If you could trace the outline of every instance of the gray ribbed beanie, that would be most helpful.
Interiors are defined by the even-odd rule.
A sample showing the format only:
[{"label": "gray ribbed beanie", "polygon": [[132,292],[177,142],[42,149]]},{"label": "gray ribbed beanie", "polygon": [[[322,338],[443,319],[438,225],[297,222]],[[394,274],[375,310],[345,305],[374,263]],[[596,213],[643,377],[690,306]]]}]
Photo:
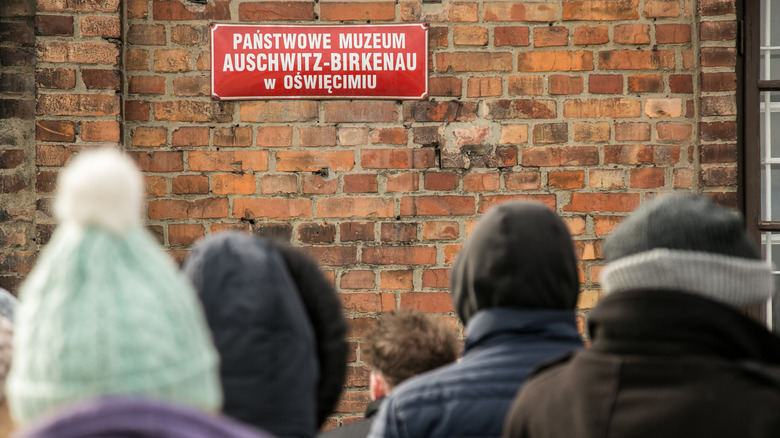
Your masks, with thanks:
[{"label": "gray ribbed beanie", "polygon": [[773,295],[773,288],[770,265],[762,260],[755,244],[747,234],[740,216],[714,204],[707,196],[692,194],[662,196],[644,204],[622,223],[605,241],[604,250],[608,264],[601,279],[605,294],[630,290],[672,290],[697,294],[736,307],[748,306],[765,302]]}]

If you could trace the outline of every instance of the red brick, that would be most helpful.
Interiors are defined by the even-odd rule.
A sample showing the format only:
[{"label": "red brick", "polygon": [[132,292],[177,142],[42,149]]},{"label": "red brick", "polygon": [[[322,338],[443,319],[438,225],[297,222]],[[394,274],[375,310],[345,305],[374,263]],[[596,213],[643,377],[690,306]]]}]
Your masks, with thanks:
[{"label": "red brick", "polygon": [[525,2],[521,3],[508,1],[500,2],[485,2],[483,6],[484,10],[484,21],[526,21],[547,22],[556,21],[559,19],[557,2],[533,3],[529,3]]},{"label": "red brick", "polygon": [[408,149],[364,149],[360,151],[361,159],[361,166],[365,169],[375,168],[378,169],[404,169],[411,168],[412,162],[412,151]]},{"label": "red brick", "polygon": [[312,126],[308,127],[298,127],[299,135],[299,144],[303,147],[311,147],[334,146],[336,145],[336,129],[332,126]]},{"label": "red brick", "polygon": [[647,50],[607,50],[598,53],[599,65],[600,69],[605,70],[644,70],[673,69],[675,64],[675,53],[671,50],[657,50],[653,51]]},{"label": "red brick", "polygon": [[656,24],[655,27],[656,42],[659,44],[673,44],[686,43],[691,41],[691,29],[690,24]]},{"label": "red brick", "polygon": [[160,147],[166,145],[167,141],[167,130],[164,128],[143,126],[135,129],[132,135],[132,147]]},{"label": "red brick", "polygon": [[733,91],[737,89],[737,80],[736,73],[732,72],[705,72],[701,74],[701,86],[702,92],[725,91]]},{"label": "red brick", "polygon": [[494,97],[499,96],[503,93],[502,80],[500,77],[473,77],[468,78],[467,89],[467,97],[473,98],[484,97]]},{"label": "red brick", "polygon": [[454,190],[458,187],[459,179],[458,175],[454,173],[445,173],[438,172],[434,173],[425,173],[424,186],[425,190],[438,191],[449,191]]},{"label": "red brick", "polygon": [[135,160],[141,170],[147,172],[179,172],[183,170],[183,156],[182,152],[170,151],[157,151],[155,152],[128,152],[128,155]]},{"label": "red brick", "polygon": [[150,219],[201,219],[222,218],[227,217],[228,209],[228,202],[227,198],[211,197],[192,201],[184,200],[148,200],[148,214]]},{"label": "red brick", "polygon": [[101,69],[87,69],[85,68],[81,70],[82,81],[87,89],[101,89],[118,90],[120,89],[121,81],[119,71],[115,70]]},{"label": "red brick", "polygon": [[704,169],[701,174],[702,184],[709,187],[723,186],[732,187],[737,185],[737,181],[738,175],[736,167],[719,167],[717,168],[712,168]]},{"label": "red brick", "polygon": [[243,102],[240,107],[240,115],[241,121],[248,122],[278,123],[287,122],[303,122],[316,120],[318,117],[318,107],[316,102],[295,100],[291,101],[275,101]]},{"label": "red brick", "polygon": [[118,16],[86,16],[81,18],[80,28],[81,28],[81,37],[93,37],[116,38],[120,37],[120,22]]},{"label": "red brick", "polygon": [[507,190],[535,190],[540,188],[541,184],[541,176],[539,172],[535,171],[520,171],[518,172],[513,172],[505,174],[505,183]]},{"label": "red brick", "polygon": [[74,20],[73,16],[59,15],[37,15],[35,18],[35,35],[42,36],[73,36],[74,32]]},{"label": "red brick", "polygon": [[737,141],[736,124],[734,121],[719,121],[717,122],[701,122],[699,126],[700,137],[702,141]]},{"label": "red brick", "polygon": [[620,44],[650,44],[650,29],[649,25],[643,24],[620,24],[614,26],[613,33],[613,42]]},{"label": "red brick", "polygon": [[480,145],[484,143],[490,134],[490,127],[486,126],[472,126],[465,128],[456,128],[452,131],[455,138],[455,145],[459,146],[472,145]]},{"label": "red brick", "polygon": [[[544,76],[536,75],[529,76],[510,76],[507,78],[508,82],[508,91],[510,95],[542,95],[544,92]],[[500,77],[496,79],[500,81]],[[495,95],[500,95],[500,92]]]},{"label": "red brick", "polygon": [[256,218],[273,219],[308,218],[312,217],[312,207],[310,199],[262,198],[237,198],[233,200],[233,217],[252,219]]},{"label": "red brick", "polygon": [[574,135],[573,137],[575,141],[584,142],[600,142],[609,141],[611,130],[609,122],[574,122]]},{"label": "red brick", "polygon": [[251,174],[215,174],[213,177],[213,182],[212,193],[219,195],[241,194],[248,195],[253,194],[257,191],[255,177]]},{"label": "red brick", "polygon": [[578,170],[580,171],[552,171],[548,173],[548,186],[563,190],[568,190],[582,188],[584,187],[584,171]]},{"label": "red brick", "polygon": [[333,171],[350,171],[354,166],[354,155],[353,151],[280,151],[276,153],[276,170],[286,172],[295,172],[304,171],[315,172],[325,169],[329,169]]},{"label": "red brick", "polygon": [[448,47],[448,41],[449,29],[446,27],[430,27],[429,30],[429,47]]},{"label": "red brick", "polygon": [[290,147],[293,143],[293,126],[262,126],[257,128],[256,146],[261,147]]},{"label": "red brick", "polygon": [[[303,223],[298,226],[298,240],[304,243],[332,243],[335,239],[336,230],[335,225],[322,222],[320,223]],[[344,286],[342,282],[342,289]]]},{"label": "red brick", "polygon": [[700,24],[700,41],[728,41],[736,39],[737,31],[737,22],[729,20],[727,21],[705,21]]},{"label": "red brick", "polygon": [[417,240],[417,224],[413,223],[389,222],[381,223],[380,232],[380,240],[384,242],[412,242]]},{"label": "red brick", "polygon": [[374,224],[371,222],[360,223],[356,222],[346,222],[339,225],[340,238],[342,242],[351,241],[374,241]]},{"label": "red brick", "polygon": [[403,173],[395,175],[388,175],[386,189],[387,192],[413,192],[419,190],[419,178],[417,173]]},{"label": "red brick", "polygon": [[204,237],[205,233],[203,225],[197,224],[170,224],[168,227],[168,243],[173,246],[190,246],[198,240]]},{"label": "red brick", "polygon": [[[428,313],[445,313],[454,312],[454,308],[452,303],[452,299],[449,293],[425,292],[408,292],[401,295],[401,308],[411,308]],[[446,279],[446,272],[438,275],[445,275],[444,283],[448,283]],[[424,271],[423,278],[427,280],[426,273],[430,271]],[[445,288],[448,286],[437,286],[440,288]],[[428,274],[429,277],[433,274]]]},{"label": "red brick", "polygon": [[[375,273],[371,270],[350,270],[341,275],[340,284],[341,289],[373,289],[375,286]],[[379,294],[372,294],[378,298],[379,298]],[[352,310],[356,312],[360,310]]]},{"label": "red brick", "polygon": [[393,200],[389,198],[367,197],[330,197],[321,199],[317,203],[317,216],[323,218],[343,218],[358,217],[362,218],[375,217],[394,217],[394,204]]},{"label": "red brick", "polygon": [[674,118],[682,116],[682,100],[678,98],[647,98],[645,104],[644,114],[651,118],[668,117]]},{"label": "red brick", "polygon": [[738,157],[737,148],[736,144],[703,144],[701,147],[700,157],[701,163],[707,164],[722,163],[733,163],[737,161]]},{"label": "red brick", "polygon": [[404,128],[396,128],[391,127],[387,128],[376,128],[371,130],[371,142],[375,144],[386,144],[403,145],[407,144],[408,138],[408,131]]},{"label": "red brick", "polygon": [[609,28],[605,25],[599,25],[591,27],[590,25],[580,25],[575,28],[574,33],[574,45],[599,45],[609,42]]},{"label": "red brick", "polygon": [[693,94],[693,76],[689,74],[676,74],[674,75],[670,75],[669,81],[670,89],[671,93],[678,93]]},{"label": "red brick", "polygon": [[180,175],[172,178],[172,194],[206,194],[209,190],[209,182],[208,177],[201,175]]},{"label": "red brick", "polygon": [[172,135],[172,146],[177,147],[188,147],[207,146],[209,143],[209,127],[182,127],[175,130]]},{"label": "red brick", "polygon": [[564,143],[568,141],[568,124],[565,122],[561,123],[554,123],[536,124],[533,128],[533,140],[534,144],[547,144]]},{"label": "red brick", "polygon": [[314,3],[297,1],[279,2],[262,1],[260,2],[248,2],[240,3],[238,7],[238,17],[240,21],[260,21],[305,20],[312,20],[315,18],[314,11]]},{"label": "red brick", "polygon": [[592,74],[589,77],[589,92],[595,94],[623,94],[623,75]]},{"label": "red brick", "polygon": [[320,14],[319,19],[323,21],[361,21],[365,20],[378,21],[387,21],[396,19],[394,2],[372,2],[325,2],[320,4]]},{"label": "red brick", "polygon": [[593,217],[594,225],[594,230],[597,236],[605,236],[610,234],[620,223],[624,218],[624,216],[603,216],[599,215]]},{"label": "red brick", "polygon": [[77,94],[43,94],[38,97],[36,109],[36,114],[41,115],[78,116],[92,116],[96,117],[105,116],[115,116],[119,114],[119,97],[115,95]]},{"label": "red brick", "polygon": [[231,172],[245,172],[251,170],[256,172],[260,172],[268,170],[268,161],[269,155],[267,151],[189,151],[188,158],[189,169],[193,171],[214,172],[212,171]]},{"label": "red brick", "polygon": [[563,211],[588,212],[629,212],[634,210],[639,204],[639,194],[633,193],[584,193],[576,192],[571,194],[571,201],[569,205],[563,207]]},{"label": "red brick", "polygon": [[35,124],[35,139],[39,141],[56,142],[71,142],[75,141],[75,123],[70,121],[48,120],[38,120]]},{"label": "red brick", "polygon": [[380,272],[380,288],[383,290],[412,290],[413,286],[413,271],[409,270],[384,270]]},{"label": "red brick", "polygon": [[42,68],[44,69],[37,69],[35,73],[35,81],[39,88],[58,89],[70,89],[75,86],[76,82],[75,70],[71,69]]},{"label": "red brick", "polygon": [[568,46],[568,29],[562,26],[544,26],[542,27],[535,27],[533,36],[534,38],[534,47]]},{"label": "red brick", "polygon": [[736,49],[729,47],[701,47],[701,67],[732,67],[736,65]]},{"label": "red brick", "polygon": [[153,107],[154,117],[158,120],[189,122],[212,122],[214,117],[214,107],[212,102],[175,100],[153,102]]},{"label": "red brick", "polygon": [[181,77],[173,79],[173,94],[176,96],[208,96],[210,93],[210,85],[209,78],[205,77]]},{"label": "red brick", "polygon": [[481,195],[479,202],[479,213],[482,214],[492,207],[505,202],[514,201],[537,201],[542,203],[554,210],[556,207],[556,199],[555,195],[549,194],[541,194],[539,195]]},{"label": "red brick", "polygon": [[351,174],[349,175],[344,175],[343,179],[344,183],[343,188],[344,193],[378,193],[378,186],[377,175],[373,174]]},{"label": "red brick", "polygon": [[588,71],[594,69],[593,53],[589,51],[568,51],[564,50],[552,51],[538,51],[525,51],[518,54],[518,71],[525,72],[569,71]]},{"label": "red brick", "polygon": [[701,0],[699,3],[699,11],[701,15],[709,16],[718,15],[726,15],[735,13],[735,4],[734,0]]},{"label": "red brick", "polygon": [[689,141],[692,139],[693,129],[693,125],[689,123],[667,122],[659,122],[656,126],[658,140],[675,141]]},{"label": "red brick", "polygon": [[261,177],[261,192],[264,194],[291,193],[297,193],[298,189],[297,176],[288,174],[275,175],[271,174],[267,174]]},{"label": "red brick", "polygon": [[628,77],[628,91],[640,93],[647,92],[662,92],[664,88],[664,83],[663,76],[659,74],[646,74],[638,73],[640,74],[635,74]]},{"label": "red brick", "polygon": [[507,46],[527,46],[530,44],[529,39],[529,28],[524,26],[512,26],[510,27],[498,27],[494,28],[494,43],[496,47]]},{"label": "red brick", "polygon": [[553,75],[548,76],[548,92],[552,95],[559,95],[578,94],[583,92],[584,88],[584,81],[583,77],[579,76]]},{"label": "red brick", "polygon": [[324,116],[325,122],[334,123],[375,122],[397,122],[399,113],[397,106],[393,103],[389,102],[354,102],[329,102],[324,104]]},{"label": "red brick", "polygon": [[624,188],[625,184],[623,170],[619,169],[591,169],[589,172],[589,187],[594,188],[607,189]]},{"label": "red brick", "polygon": [[644,11],[644,15],[648,18],[669,18],[678,17],[680,14],[680,3],[675,1],[674,2],[666,0],[646,0]]},{"label": "red brick", "polygon": [[556,118],[556,103],[554,100],[532,99],[517,99],[513,100],[503,100],[487,101],[485,104],[487,111],[485,118],[492,119],[551,119]]},{"label": "red brick", "polygon": [[621,20],[635,20],[639,19],[638,7],[639,0],[626,0],[617,2],[613,0],[578,0],[563,2],[562,7],[563,20],[589,20],[598,21]]},{"label": "red brick", "polygon": [[304,247],[303,249],[307,254],[321,265],[328,266],[338,266],[351,265],[357,263],[357,247],[317,246],[315,247]]},{"label": "red brick", "polygon": [[636,168],[630,169],[629,184],[631,188],[656,188],[663,187],[665,183],[665,172],[664,168],[647,167],[643,168]]},{"label": "red brick", "polygon": [[[0,169],[13,169],[17,167],[23,163],[25,155],[23,150],[13,149],[7,149],[0,152]],[[38,155],[36,152],[36,160]]]},{"label": "red brick", "polygon": [[455,97],[460,97],[462,94],[462,80],[454,77],[431,77],[429,80],[429,96]]},{"label": "red brick", "polygon": [[219,128],[214,131],[214,138],[213,140],[214,146],[225,147],[247,147],[252,145],[252,128],[248,126],[234,126],[227,128]]},{"label": "red brick", "polygon": [[161,95],[166,93],[165,77],[161,76],[131,76],[129,82],[128,91],[132,94],[154,94]]},{"label": "red brick", "polygon": [[566,100],[564,103],[564,117],[569,118],[635,118],[640,116],[641,112],[641,101],[622,97],[606,99],[586,99]]},{"label": "red brick", "polygon": [[213,0],[201,8],[186,7],[184,2],[177,0],[155,0],[153,3],[153,20],[187,20],[210,21],[231,20],[230,0]]},{"label": "red brick", "polygon": [[337,191],[339,182],[337,178],[334,178],[328,181],[320,175],[316,174],[311,175],[303,175],[302,188],[304,194],[332,194]]},{"label": "red brick", "polygon": [[364,247],[361,256],[361,261],[366,264],[381,265],[432,265],[436,263],[436,248],[431,246],[381,246],[377,247]]},{"label": "red brick", "polygon": [[208,32],[208,28],[205,26],[191,25],[176,25],[171,28],[171,41],[177,44],[184,45],[196,45],[207,42],[209,37]]},{"label": "red brick", "polygon": [[733,95],[703,96],[701,99],[701,103],[700,112],[703,117],[713,116],[725,116],[736,115],[737,111],[736,96],[732,94]]},{"label": "red brick", "polygon": [[125,64],[125,68],[128,70],[147,70],[149,67],[149,51],[140,49],[128,49],[126,53]]},{"label": "red brick", "polygon": [[154,71],[161,72],[172,73],[190,71],[191,54],[189,50],[183,49],[159,49],[154,51]]},{"label": "red brick", "polygon": [[464,175],[463,188],[466,191],[473,191],[477,192],[486,191],[496,191],[500,189],[500,177],[498,173],[468,173]]},{"label": "red brick", "polygon": [[658,165],[665,164],[676,164],[680,158],[680,147],[671,145],[606,145],[604,148],[604,164],[630,164],[634,165],[647,164],[654,164]]},{"label": "red brick", "polygon": [[649,141],[651,133],[650,124],[643,122],[628,122],[624,123],[615,123],[615,141]]},{"label": "red brick", "polygon": [[437,54],[436,61],[436,72],[465,72],[512,71],[512,53],[481,51],[479,52],[441,52]]},{"label": "red brick", "polygon": [[471,215],[475,213],[475,199],[471,196],[423,196],[419,197],[401,197],[400,212],[402,216],[430,216]]},{"label": "red brick", "polygon": [[441,102],[406,102],[403,106],[404,120],[420,122],[437,121],[470,121],[476,119],[476,104],[472,102],[461,103],[457,101],[445,101]]},{"label": "red brick", "polygon": [[543,147],[531,147],[523,149],[522,160],[522,165],[529,167],[574,166],[586,166],[598,164],[599,160],[599,155],[597,147],[585,146],[545,146]]},{"label": "red brick", "polygon": [[455,45],[474,46],[486,46],[488,42],[488,29],[478,26],[455,26],[453,29],[453,42]]},{"label": "red brick", "polygon": [[343,146],[355,146],[364,145],[369,142],[369,128],[365,127],[339,127],[337,133],[338,143]]},{"label": "red brick", "polygon": [[509,125],[501,125],[501,136],[498,144],[522,144],[527,142],[528,138],[528,126],[523,124],[513,124]]}]

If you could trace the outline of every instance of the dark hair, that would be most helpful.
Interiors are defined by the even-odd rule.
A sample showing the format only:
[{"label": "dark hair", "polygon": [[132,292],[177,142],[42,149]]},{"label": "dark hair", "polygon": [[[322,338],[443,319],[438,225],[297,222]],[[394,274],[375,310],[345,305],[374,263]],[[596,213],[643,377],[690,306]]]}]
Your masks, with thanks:
[{"label": "dark hair", "polygon": [[379,319],[376,327],[367,334],[360,351],[367,356],[366,360],[372,368],[380,372],[390,386],[394,386],[411,377],[455,361],[459,354],[454,331],[444,325],[441,321],[418,311],[408,309],[386,313]]}]

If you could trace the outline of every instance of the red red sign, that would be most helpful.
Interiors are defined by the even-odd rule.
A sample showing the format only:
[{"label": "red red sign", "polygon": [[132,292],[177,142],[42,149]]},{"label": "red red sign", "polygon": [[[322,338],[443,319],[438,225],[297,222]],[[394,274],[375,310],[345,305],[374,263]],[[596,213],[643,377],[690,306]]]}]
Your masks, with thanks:
[{"label": "red red sign", "polygon": [[322,98],[411,99],[424,99],[428,92],[428,28],[425,23],[411,24],[361,25],[261,25],[213,24],[211,30],[211,64],[212,96],[222,100]]}]

